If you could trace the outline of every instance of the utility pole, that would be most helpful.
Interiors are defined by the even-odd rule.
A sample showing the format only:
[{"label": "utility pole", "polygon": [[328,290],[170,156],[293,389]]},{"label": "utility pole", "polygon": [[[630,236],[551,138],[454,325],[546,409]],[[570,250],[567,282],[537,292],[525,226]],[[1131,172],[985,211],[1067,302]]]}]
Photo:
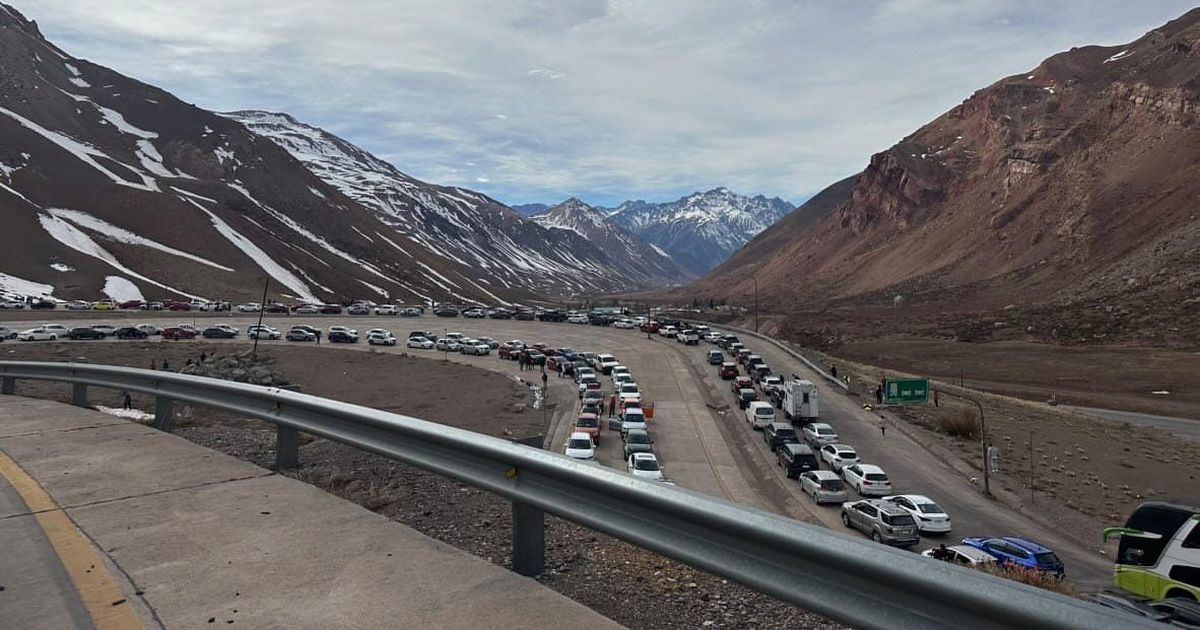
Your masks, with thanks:
[{"label": "utility pole", "polygon": [[1035,477],[1034,466],[1034,455],[1033,442],[1034,432],[1031,430],[1029,434],[1028,450],[1030,477],[1029,481],[1030,499],[1031,505],[1035,502],[1034,484]]},{"label": "utility pole", "polygon": [[266,303],[266,298],[268,290],[269,280],[269,276],[264,276],[264,286],[262,302],[260,304],[257,326],[255,330],[252,353],[256,356],[259,337],[259,331],[261,330]]},{"label": "utility pole", "polygon": [[980,416],[981,444],[981,449],[983,456],[983,471],[984,489],[983,494],[986,496],[991,496],[990,489],[990,463],[988,455],[986,421],[982,404],[976,399],[969,396],[947,392],[941,392],[947,395],[971,402],[978,408]]}]

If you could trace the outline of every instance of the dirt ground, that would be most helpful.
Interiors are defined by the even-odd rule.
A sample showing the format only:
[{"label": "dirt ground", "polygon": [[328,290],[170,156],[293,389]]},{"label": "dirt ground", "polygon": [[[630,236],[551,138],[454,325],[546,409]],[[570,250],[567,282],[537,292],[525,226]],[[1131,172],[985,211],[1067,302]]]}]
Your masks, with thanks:
[{"label": "dirt ground", "polygon": [[[820,617],[735,584],[560,519],[546,517],[546,572],[537,578],[551,588],[631,628],[803,628],[837,627]],[[305,392],[400,413],[500,437],[539,435],[545,431],[542,412],[532,409],[530,390],[510,377],[465,365],[428,358],[314,347],[272,345],[273,368]],[[329,441],[302,436],[301,467],[284,473],[385,515],[423,533],[502,566],[511,566],[511,507],[504,499],[416,468]],[[66,344],[3,344],[0,357],[11,360],[79,361],[145,367],[166,358],[175,370],[203,352],[210,356],[245,350],[244,344],[103,343],[73,342]],[[185,418],[176,416],[176,432],[187,439],[267,468],[273,466],[275,432],[269,425],[198,406]],[[63,384],[19,382],[17,394],[69,401],[71,389]],[[120,407],[121,393],[92,389],[90,403]],[[134,396],[135,407],[152,412],[151,398]]]}]

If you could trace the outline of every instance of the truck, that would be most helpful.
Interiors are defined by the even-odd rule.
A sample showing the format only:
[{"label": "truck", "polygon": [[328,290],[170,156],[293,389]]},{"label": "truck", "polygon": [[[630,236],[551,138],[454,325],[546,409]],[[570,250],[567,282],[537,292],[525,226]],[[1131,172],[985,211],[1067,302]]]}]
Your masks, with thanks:
[{"label": "truck", "polygon": [[782,387],[774,390],[772,394],[776,399],[776,403],[783,411],[786,418],[798,427],[809,422],[816,421],[819,417],[818,391],[816,385],[809,380],[792,378],[784,382]]}]

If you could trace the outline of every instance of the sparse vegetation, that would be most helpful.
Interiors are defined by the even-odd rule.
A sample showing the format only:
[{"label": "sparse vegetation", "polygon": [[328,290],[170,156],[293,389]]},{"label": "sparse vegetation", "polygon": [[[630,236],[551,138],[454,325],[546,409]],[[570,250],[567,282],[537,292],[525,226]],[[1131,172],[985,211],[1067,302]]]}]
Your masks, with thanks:
[{"label": "sparse vegetation", "polygon": [[1073,582],[1046,572],[1029,570],[1024,568],[998,564],[990,564],[974,567],[986,573],[1068,596],[1075,596],[1075,586]]},{"label": "sparse vegetation", "polygon": [[938,417],[938,429],[942,432],[955,437],[967,439],[973,439],[979,437],[979,423],[975,412],[970,409],[961,409],[957,410],[948,410]]}]

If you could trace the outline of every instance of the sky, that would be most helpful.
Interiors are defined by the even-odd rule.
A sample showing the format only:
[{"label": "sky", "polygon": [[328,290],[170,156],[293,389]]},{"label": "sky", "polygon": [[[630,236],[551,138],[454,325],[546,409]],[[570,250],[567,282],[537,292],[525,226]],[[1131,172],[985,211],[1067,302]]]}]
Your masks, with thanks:
[{"label": "sky", "polygon": [[693,191],[727,186],[741,193],[775,195],[796,203],[865,166],[871,157],[995,80],[1032,69],[1044,58],[1074,46],[1124,44],[1191,9],[1192,3],[1172,0],[383,0],[103,0],[1,0],[11,3],[65,51],[171,91],[181,99],[211,110],[261,109],[284,112],[343,137],[423,180],[479,190],[508,203],[556,202],[572,195],[603,206],[629,199],[672,200]]}]

